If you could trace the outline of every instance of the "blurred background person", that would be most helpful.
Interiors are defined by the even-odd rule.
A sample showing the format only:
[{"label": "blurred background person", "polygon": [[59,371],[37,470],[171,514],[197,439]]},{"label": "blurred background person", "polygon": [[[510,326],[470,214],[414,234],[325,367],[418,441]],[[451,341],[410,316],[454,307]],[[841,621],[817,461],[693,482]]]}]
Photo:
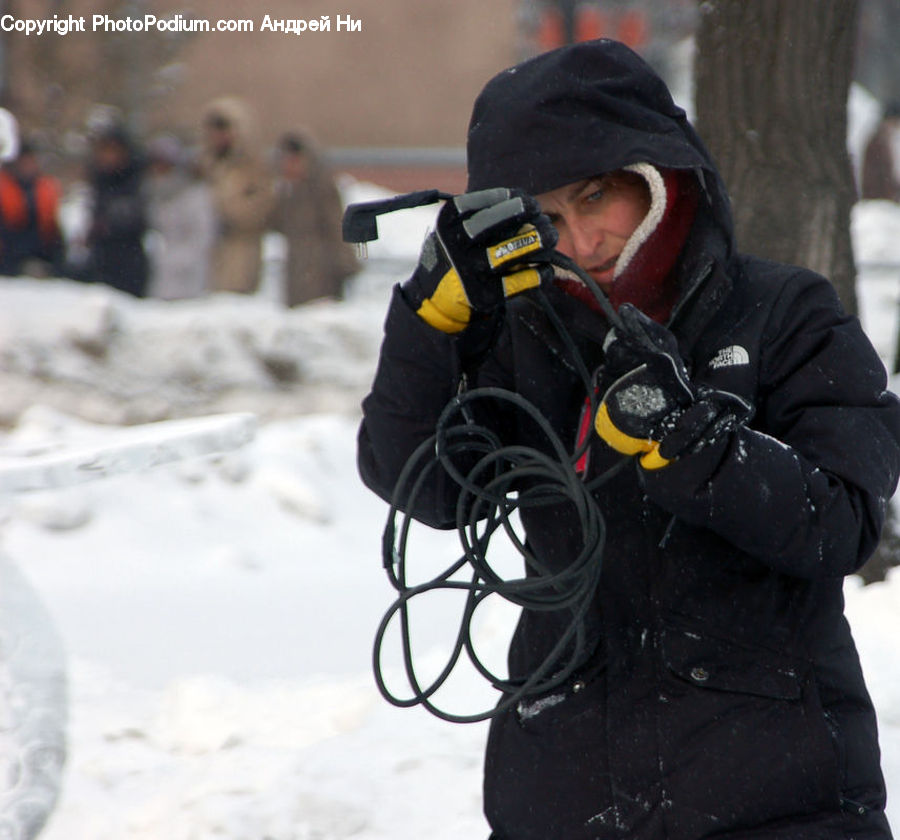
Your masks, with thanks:
[{"label": "blurred background person", "polygon": [[881,120],[866,147],[863,160],[861,198],[866,199],[881,199],[900,202],[900,100],[886,106]]},{"label": "blurred background person", "polygon": [[211,282],[213,290],[247,293],[256,292],[259,286],[262,260],[262,241],[272,204],[272,189],[271,180],[258,150],[252,118],[246,105],[236,98],[224,97],[213,101],[206,107],[203,123],[205,149],[201,168],[211,189],[217,224],[217,235],[213,255]]},{"label": "blurred background person", "polygon": [[164,134],[151,139],[147,148],[148,165],[145,187],[150,233],[148,255],[150,261],[150,282],[148,292],[150,296],[168,299],[196,298],[209,292],[210,264],[216,231],[216,220],[209,188],[195,176],[188,151],[177,137],[171,134]]},{"label": "blurred background person", "polygon": [[88,236],[89,268],[85,279],[100,282],[139,297],[146,295],[148,275],[148,262],[142,241],[148,226],[143,188],[144,162],[126,129],[117,123],[97,128],[92,141],[89,177],[91,195],[92,217]]},{"label": "blurred background person", "polygon": [[17,156],[0,168],[0,274],[10,276],[27,275],[37,277],[47,277],[60,274],[64,255],[64,243],[58,220],[61,187],[57,180],[43,172],[36,143],[26,140],[20,145]]},{"label": "blurred background person", "polygon": [[291,307],[319,297],[341,299],[343,292],[344,281],[359,269],[353,248],[342,241],[341,224],[343,209],[339,193],[331,173],[317,153],[308,136],[289,132],[282,137],[277,150],[277,175],[274,205],[270,227],[284,235],[287,245],[284,292],[286,304]]}]

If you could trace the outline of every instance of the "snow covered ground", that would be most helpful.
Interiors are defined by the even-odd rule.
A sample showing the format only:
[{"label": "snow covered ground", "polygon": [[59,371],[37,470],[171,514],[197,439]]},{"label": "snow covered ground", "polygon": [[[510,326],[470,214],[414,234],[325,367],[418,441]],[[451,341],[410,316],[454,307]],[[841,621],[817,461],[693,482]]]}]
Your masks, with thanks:
[{"label": "snow covered ground", "polygon": [[[260,426],[254,442],[233,451],[77,486],[5,498],[1,536],[6,567],[20,570],[37,592],[65,647],[68,677],[68,756],[60,798],[42,837],[48,840],[337,840],[472,839],[488,835],[480,810],[480,778],[485,725],[450,725],[419,710],[398,710],[381,701],[371,677],[371,645],[375,627],[393,597],[380,565],[380,538],[386,506],[360,485],[354,463],[358,403],[372,375],[390,284],[404,273],[432,216],[427,209],[381,218],[382,239],[345,302],[285,311],[267,296],[175,303],[134,301],[98,287],[20,280],[0,285],[0,381],[4,388],[4,418],[15,426],[0,439],[0,455],[8,461],[120,440],[127,432],[120,424],[232,411],[258,412]],[[881,720],[885,770],[894,793],[889,812],[900,823],[900,573],[864,589],[855,578],[846,584],[848,611]],[[859,205],[854,219],[865,326],[885,358],[893,352],[900,274],[900,209],[880,202]],[[454,613],[452,605],[440,603],[422,617],[420,654],[426,661]],[[479,640],[497,656],[503,648],[510,617],[496,606],[480,627]],[[438,560],[454,555],[453,535],[423,532],[415,555]],[[477,680],[460,685],[452,699],[470,708],[491,700]],[[17,775],[0,760],[0,805]],[[351,199],[372,197],[357,185]]]}]

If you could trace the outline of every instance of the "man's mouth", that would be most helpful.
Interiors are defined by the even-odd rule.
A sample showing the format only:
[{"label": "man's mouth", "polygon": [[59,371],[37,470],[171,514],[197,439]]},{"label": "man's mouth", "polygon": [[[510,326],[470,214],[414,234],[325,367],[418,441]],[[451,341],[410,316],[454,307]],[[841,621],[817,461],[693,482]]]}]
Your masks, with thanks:
[{"label": "man's mouth", "polygon": [[590,268],[589,273],[594,274],[603,274],[615,268],[619,255],[617,254],[603,263]]},{"label": "man's mouth", "polygon": [[[609,292],[614,283],[613,271],[620,255],[616,254],[604,262],[587,267],[583,267],[582,271],[593,278],[594,282],[605,292]],[[561,268],[556,268],[556,283],[561,286],[567,286],[571,292],[577,285],[587,291],[585,281],[575,273]]]},{"label": "man's mouth", "polygon": [[609,292],[614,282],[614,271],[618,258],[617,254],[604,262],[590,267],[587,272],[603,290],[605,292]]}]

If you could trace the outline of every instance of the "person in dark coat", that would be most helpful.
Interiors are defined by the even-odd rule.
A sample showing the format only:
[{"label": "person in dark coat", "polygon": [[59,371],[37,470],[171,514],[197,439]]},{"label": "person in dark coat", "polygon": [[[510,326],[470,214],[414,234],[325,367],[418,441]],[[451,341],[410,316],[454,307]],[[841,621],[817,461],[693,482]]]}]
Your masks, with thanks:
[{"label": "person in dark coat", "polygon": [[[580,659],[559,682],[492,718],[484,775],[484,809],[496,840],[628,838],[632,840],[832,840],[889,838],[875,716],[843,609],[842,581],[861,566],[875,547],[900,468],[900,402],[887,390],[884,367],[856,319],[843,312],[830,282],[809,270],[737,252],[726,191],[708,152],[661,80],[636,54],[617,42],[602,40],[564,47],[529,60],[491,79],[476,101],[468,135],[468,193],[444,203],[413,276],[394,290],[374,384],[364,403],[357,462],[365,483],[387,500],[410,454],[431,435],[446,404],[475,386],[498,386],[530,400],[572,454],[567,469],[580,476],[606,523],[601,572],[584,618]],[[518,498],[530,574],[566,568],[585,546],[577,507],[522,479]],[[509,651],[509,680],[526,680],[553,652],[571,616],[563,609],[523,611]],[[501,443],[550,452],[545,433],[496,396],[477,402],[478,423],[491,429]],[[455,525],[459,483],[437,468],[414,497],[398,497],[420,521],[441,529]],[[580,273],[547,263],[561,252],[587,273],[615,310],[610,315]]]},{"label": "person in dark coat", "polygon": [[285,236],[286,246],[284,299],[287,306],[292,307],[321,298],[342,299],[345,280],[359,269],[352,248],[341,240],[342,201],[333,175],[314,147],[309,137],[292,132],[281,137],[278,149],[278,175],[275,185],[275,200],[270,219],[271,227]]},{"label": "person in dark coat", "polygon": [[92,219],[87,240],[90,266],[87,279],[105,284],[138,297],[145,296],[148,277],[148,262],[143,240],[147,227],[147,218],[143,186],[144,164],[127,131],[120,126],[114,124],[101,128],[93,139],[90,174],[90,183],[93,204]]}]

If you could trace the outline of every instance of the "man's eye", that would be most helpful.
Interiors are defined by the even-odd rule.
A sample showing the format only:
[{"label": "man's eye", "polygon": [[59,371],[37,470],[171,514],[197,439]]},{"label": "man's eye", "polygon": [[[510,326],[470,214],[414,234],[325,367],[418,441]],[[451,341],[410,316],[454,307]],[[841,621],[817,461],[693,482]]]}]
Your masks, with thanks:
[{"label": "man's eye", "polygon": [[587,195],[585,200],[588,202],[594,202],[598,201],[603,198],[606,192],[605,188],[598,188]]}]

